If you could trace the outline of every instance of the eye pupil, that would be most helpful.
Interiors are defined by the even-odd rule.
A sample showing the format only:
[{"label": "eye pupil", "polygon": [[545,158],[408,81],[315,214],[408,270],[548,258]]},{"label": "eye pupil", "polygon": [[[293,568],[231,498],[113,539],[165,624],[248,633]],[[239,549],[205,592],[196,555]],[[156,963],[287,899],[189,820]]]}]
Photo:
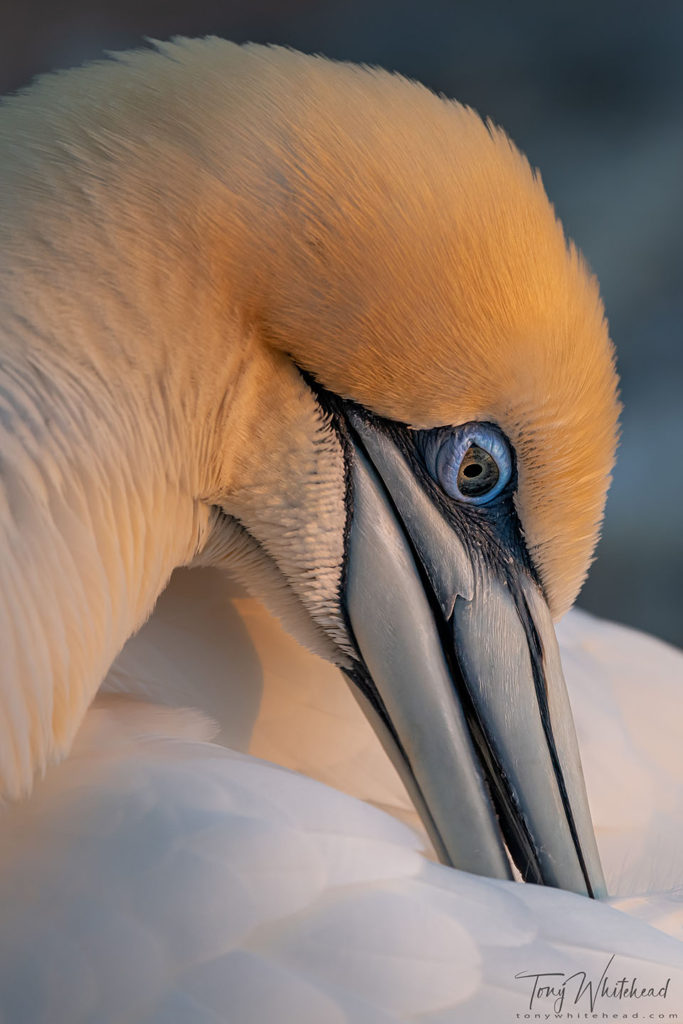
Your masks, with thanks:
[{"label": "eye pupil", "polygon": [[496,461],[490,453],[473,443],[463,457],[458,473],[458,487],[462,495],[466,497],[479,497],[486,494],[495,487],[499,479],[499,471]]},{"label": "eye pupil", "polygon": [[459,426],[434,428],[417,434],[417,446],[429,474],[445,494],[459,503],[471,505],[484,505],[492,502],[511,480],[513,472],[513,454],[507,439],[494,424],[473,421]]}]

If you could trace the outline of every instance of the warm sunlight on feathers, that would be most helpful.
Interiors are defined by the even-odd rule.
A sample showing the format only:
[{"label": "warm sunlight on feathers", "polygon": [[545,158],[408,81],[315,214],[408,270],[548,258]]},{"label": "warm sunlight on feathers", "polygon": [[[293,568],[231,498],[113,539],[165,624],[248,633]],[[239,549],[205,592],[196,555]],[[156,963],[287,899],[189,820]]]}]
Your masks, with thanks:
[{"label": "warm sunlight on feathers", "polygon": [[[229,88],[249,76],[248,116],[239,177],[257,197],[261,227],[241,285],[243,297],[269,337],[334,391],[353,398],[385,416],[422,427],[476,420],[494,420],[507,432],[519,455],[519,516],[556,617],[571,605],[585,576],[597,538],[616,445],[618,405],[614,358],[596,282],[564,235],[538,178],[501,129],[485,125],[475,112],[396,75],[306,57],[283,50],[241,50],[228,70]],[[222,47],[216,47],[215,60],[226,62]]]},{"label": "warm sunlight on feathers", "polygon": [[[148,232],[163,173],[169,222],[153,225],[165,253],[165,232],[186,231],[185,260],[199,260],[225,288],[224,300],[331,389],[389,417],[421,427],[483,419],[501,424],[517,450],[520,482],[518,508],[528,543],[556,617],[573,602],[587,570],[598,534],[616,442],[618,408],[613,355],[596,282],[565,238],[538,178],[501,130],[484,124],[474,112],[395,75],[302,55],[281,48],[239,47],[217,39],[177,42],[41,81],[4,114],[26,139],[63,117],[61,151],[81,161],[121,160],[122,195],[137,178],[139,210],[127,208],[131,223]],[[167,267],[168,274],[181,278],[181,268]]]}]

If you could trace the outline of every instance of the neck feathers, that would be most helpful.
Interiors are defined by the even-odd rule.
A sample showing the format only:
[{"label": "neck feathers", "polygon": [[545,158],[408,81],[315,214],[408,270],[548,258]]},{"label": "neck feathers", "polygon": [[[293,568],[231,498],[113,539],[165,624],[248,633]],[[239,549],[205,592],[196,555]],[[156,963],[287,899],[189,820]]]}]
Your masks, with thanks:
[{"label": "neck feathers", "polygon": [[[218,230],[210,217],[210,175],[200,182],[199,163],[172,140],[182,131],[168,93],[169,124],[157,125],[156,147],[146,145],[145,102],[125,68],[113,63],[94,75],[102,92],[99,103],[73,74],[44,80],[0,108],[0,641],[0,793],[14,797],[29,791],[34,775],[66,752],[82,716],[117,652],[148,615],[174,567],[189,562],[205,542],[225,454],[234,394],[248,353],[242,323],[226,296],[224,269],[206,242]],[[137,101],[142,122],[127,138],[120,128],[131,122]],[[162,122],[166,105],[157,95]]]},{"label": "neck feathers", "polygon": [[0,633],[3,649],[0,684],[0,792],[13,798],[29,792],[35,774],[67,751],[80,720],[109,666],[128,636],[144,621],[175,565],[189,561],[201,544],[209,516],[206,507],[191,500],[140,409],[110,393],[86,370],[79,381],[56,369],[47,379],[45,369],[25,361],[4,366],[1,376],[0,440],[3,462],[0,490]]}]

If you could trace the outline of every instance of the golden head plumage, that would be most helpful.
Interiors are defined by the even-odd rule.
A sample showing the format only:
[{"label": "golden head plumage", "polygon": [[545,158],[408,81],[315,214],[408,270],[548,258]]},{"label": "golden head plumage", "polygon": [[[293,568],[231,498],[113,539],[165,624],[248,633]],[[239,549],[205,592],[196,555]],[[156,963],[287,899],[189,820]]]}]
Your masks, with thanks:
[{"label": "golden head plumage", "polygon": [[[538,179],[504,134],[465,109],[397,76],[276,49],[182,40],[41,80],[0,108],[0,426],[3,456],[0,507],[1,625],[12,642],[0,686],[0,784],[4,793],[27,793],[35,771],[66,752],[83,713],[120,647],[150,612],[174,567],[198,560],[228,567],[287,621],[292,633],[346,671],[425,808],[441,855],[464,868],[510,877],[499,821],[524,875],[585,892],[602,892],[601,874],[548,609],[537,589],[538,576],[555,616],[574,600],[595,546],[615,447],[618,408],[613,355],[595,282],[564,237]],[[469,423],[475,453],[484,434],[500,447],[500,492],[489,489],[486,508],[474,509],[431,473],[409,430]],[[462,433],[438,429],[439,461]],[[501,429],[516,451],[518,478],[514,515],[510,456]],[[482,780],[488,777],[502,803],[494,812]],[[395,423],[367,416],[343,399],[352,399]],[[484,732],[467,732],[470,705]],[[309,386],[312,373],[328,393]]]},{"label": "golden head plumage", "polygon": [[[261,46],[241,47],[216,40],[181,40],[63,77],[57,103],[46,102],[46,121],[57,105],[72,121],[75,153],[85,135],[110,157],[119,148],[118,188],[135,192],[137,224],[144,233],[157,213],[151,200],[163,187],[169,220],[179,212],[187,237],[186,260],[196,255],[224,290],[223,304],[235,306],[268,343],[284,350],[328,388],[385,416],[422,428],[482,419],[500,424],[516,449],[519,477],[517,507],[527,542],[555,617],[570,607],[587,572],[598,535],[616,447],[618,406],[614,357],[596,281],[564,234],[537,176],[504,133],[471,110],[393,74]],[[197,180],[191,163],[200,160],[205,175],[199,195],[187,195]],[[140,195],[136,165],[144,159],[147,194]],[[116,94],[116,106],[102,101]]]},{"label": "golden head plumage", "polygon": [[[262,85],[253,95],[248,122],[255,132],[249,151],[251,188],[278,195],[258,210],[267,225],[241,280],[245,300],[267,336],[333,390],[383,415],[421,428],[483,419],[501,425],[517,451],[519,475],[518,510],[529,547],[555,617],[571,606],[585,577],[598,536],[617,440],[618,401],[614,354],[596,281],[572,244],[568,244],[539,178],[502,130],[482,122],[475,112],[398,76],[278,50],[258,51],[255,71]],[[288,110],[284,128],[280,104]]]}]

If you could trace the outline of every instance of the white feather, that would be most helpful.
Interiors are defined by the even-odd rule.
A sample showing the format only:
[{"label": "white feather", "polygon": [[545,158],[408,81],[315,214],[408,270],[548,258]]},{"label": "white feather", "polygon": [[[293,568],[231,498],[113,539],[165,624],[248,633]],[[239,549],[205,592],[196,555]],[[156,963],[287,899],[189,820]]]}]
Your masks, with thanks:
[{"label": "white feather", "polygon": [[302,776],[191,737],[204,724],[179,711],[161,711],[111,698],[88,714],[71,756],[40,783],[31,798],[5,812],[0,862],[0,1004],[3,1023],[22,1024],[252,1022],[390,1021],[424,1019],[472,1024],[493,1021],[526,1008],[529,984],[514,977],[525,970],[585,970],[599,975],[614,952],[619,970],[659,989],[669,976],[672,999],[683,997],[681,944],[646,924],[606,907],[563,892],[477,878],[425,861],[410,830],[382,812]]},{"label": "white feather", "polygon": [[[4,1024],[186,1024],[426,1020],[469,1024],[503,1022],[526,1010],[530,983],[514,975],[531,970],[586,971],[597,978],[615,953],[614,972],[660,988],[671,977],[666,1003],[639,1003],[638,1010],[683,1011],[683,945],[672,936],[683,934],[681,893],[641,895],[637,885],[609,907],[560,891],[478,878],[431,863],[420,854],[422,839],[391,816],[299,774],[206,741],[216,728],[200,713],[156,706],[109,694],[88,713],[71,756],[39,783],[30,799],[5,809],[0,854],[0,1021]],[[213,569],[178,572],[148,625],[128,644],[106,684],[182,704],[193,694],[201,709],[217,718],[221,736],[247,748],[270,746],[271,753],[332,780],[338,768],[340,784],[405,814],[408,800],[336,670],[299,648],[259,606]],[[564,661],[583,754],[588,789],[608,878],[623,875],[657,881],[660,859],[651,854],[646,833],[657,821],[665,877],[683,830],[681,757],[667,743],[660,702],[682,684],[683,656],[657,641],[573,612],[559,627]],[[293,742],[286,742],[292,718],[276,723],[279,706],[291,706],[303,723]],[[619,779],[637,779],[646,751],[651,759],[643,787],[629,796]],[[647,669],[649,699],[634,706],[634,690]],[[656,757],[665,766],[656,789]]]},{"label": "white feather", "polygon": [[609,892],[622,895],[659,891],[683,885],[683,747],[681,743],[680,709],[683,696],[683,654],[666,643],[636,631],[595,618],[583,612],[573,611],[560,623],[557,633],[577,731],[593,820],[596,826]]}]

